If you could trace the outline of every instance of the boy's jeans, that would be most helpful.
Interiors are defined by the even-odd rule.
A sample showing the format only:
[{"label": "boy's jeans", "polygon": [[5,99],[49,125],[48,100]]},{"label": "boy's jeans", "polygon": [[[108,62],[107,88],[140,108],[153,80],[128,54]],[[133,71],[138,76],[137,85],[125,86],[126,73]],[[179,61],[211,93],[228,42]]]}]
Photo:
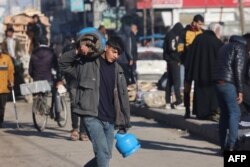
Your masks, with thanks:
[{"label": "boy's jeans", "polygon": [[112,150],[114,139],[114,124],[104,121],[102,121],[95,117],[87,116],[89,117],[84,117],[84,121],[86,129],[92,143],[93,148],[95,156],[96,164],[97,162],[97,167],[108,167],[109,165],[109,160],[111,159],[112,155]]}]

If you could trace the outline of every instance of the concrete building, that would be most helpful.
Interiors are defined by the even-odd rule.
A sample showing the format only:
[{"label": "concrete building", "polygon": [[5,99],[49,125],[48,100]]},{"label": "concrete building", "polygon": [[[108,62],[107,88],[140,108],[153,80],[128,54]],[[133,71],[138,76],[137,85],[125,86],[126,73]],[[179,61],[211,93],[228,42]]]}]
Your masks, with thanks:
[{"label": "concrete building", "polygon": [[[223,22],[224,26],[224,35],[227,36],[234,34],[241,34],[240,19],[239,4],[239,0],[137,0],[137,9],[142,13],[144,8],[150,9],[154,9],[155,19],[160,20],[155,23],[158,24],[161,20],[166,28],[166,26],[171,26],[177,22],[181,22],[184,24],[189,24],[192,20],[193,16],[196,14],[202,14],[205,19],[205,24],[207,25],[212,22]],[[244,27],[245,33],[250,31],[250,0],[243,0],[242,2],[244,10],[243,14],[245,23]]]}]

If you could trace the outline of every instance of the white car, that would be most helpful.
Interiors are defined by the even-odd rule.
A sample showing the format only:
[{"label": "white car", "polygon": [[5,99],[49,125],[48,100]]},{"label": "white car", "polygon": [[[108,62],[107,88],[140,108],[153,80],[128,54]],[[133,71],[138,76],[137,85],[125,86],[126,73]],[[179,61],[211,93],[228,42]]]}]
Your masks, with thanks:
[{"label": "white car", "polygon": [[163,48],[153,47],[149,46],[151,47],[139,47],[138,50],[138,59],[136,63],[137,69],[136,67],[137,80],[140,81],[144,81],[157,82],[164,73],[165,71],[166,73],[166,67],[167,65],[165,60],[163,60]]}]

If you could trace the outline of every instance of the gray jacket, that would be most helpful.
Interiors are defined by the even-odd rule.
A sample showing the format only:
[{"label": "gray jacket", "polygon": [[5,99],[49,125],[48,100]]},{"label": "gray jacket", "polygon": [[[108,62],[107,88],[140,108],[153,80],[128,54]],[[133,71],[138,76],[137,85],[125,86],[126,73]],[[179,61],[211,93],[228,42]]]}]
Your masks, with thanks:
[{"label": "gray jacket", "polygon": [[[76,107],[73,112],[75,112],[81,115],[87,115],[97,117],[98,115],[99,95],[100,73],[99,68],[100,70],[100,63],[98,58],[92,59],[86,59],[82,58],[78,60],[77,66],[72,66],[72,64],[75,60],[75,51],[70,51],[63,54],[59,62],[60,69],[65,73],[69,74],[76,78],[78,83],[77,91],[75,100]],[[130,126],[130,107],[128,97],[127,89],[126,80],[124,76],[122,68],[115,61],[115,74],[116,74],[114,94],[114,103],[116,115],[115,122],[115,126],[119,128],[120,127],[126,127],[126,128]]]}]

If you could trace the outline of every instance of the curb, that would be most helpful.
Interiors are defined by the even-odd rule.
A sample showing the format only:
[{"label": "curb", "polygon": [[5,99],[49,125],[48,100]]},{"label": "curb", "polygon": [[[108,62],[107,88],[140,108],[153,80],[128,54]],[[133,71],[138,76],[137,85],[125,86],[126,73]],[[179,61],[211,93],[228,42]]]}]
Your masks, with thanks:
[{"label": "curb", "polygon": [[218,123],[216,122],[204,120],[190,119],[184,119],[184,110],[168,110],[168,111],[164,109],[150,108],[138,106],[134,104],[130,104],[131,110],[131,114],[144,117],[147,118],[155,119],[157,121],[165,123],[170,126],[184,130],[186,130],[203,138],[208,141],[213,143],[219,145],[218,130]]}]

